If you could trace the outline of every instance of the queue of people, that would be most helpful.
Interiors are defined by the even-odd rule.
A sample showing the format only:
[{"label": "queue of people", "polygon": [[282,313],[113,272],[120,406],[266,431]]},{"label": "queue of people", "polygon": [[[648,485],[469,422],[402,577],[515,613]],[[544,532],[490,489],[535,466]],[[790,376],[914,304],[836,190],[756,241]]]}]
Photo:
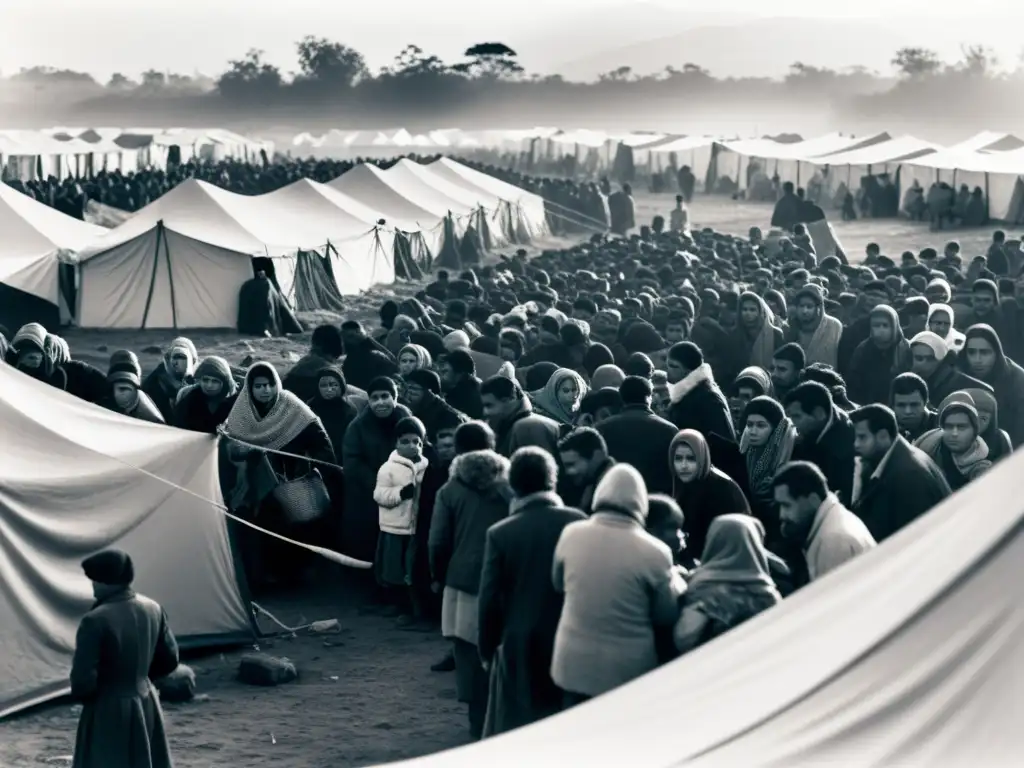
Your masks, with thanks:
[{"label": "queue of people", "polygon": [[[158,368],[145,377],[133,350],[115,351],[105,372],[79,361],[61,337],[34,323],[0,337],[4,360],[39,381],[133,418],[222,436],[221,480],[232,512],[292,539],[325,545],[373,564],[369,603],[404,631],[441,631],[452,651],[433,668],[453,671],[474,739],[510,730],[605,693],[720,636],[906,528],[953,492],[976,480],[1024,440],[1024,290],[1024,276],[1003,277],[990,253],[965,261],[956,242],[893,259],[872,244],[862,265],[849,265],[816,246],[807,228],[797,225],[770,244],[757,227],[745,239],[712,231],[645,227],[630,237],[601,236],[527,260],[522,253],[455,275],[442,271],[413,298],[381,304],[379,329],[351,320],[314,329],[309,353],[286,372],[259,360],[241,372],[219,357],[200,357],[188,337],[173,340]],[[237,539],[253,589],[313,586],[318,571],[306,551],[248,531]],[[103,681],[78,690],[103,697]]]}]

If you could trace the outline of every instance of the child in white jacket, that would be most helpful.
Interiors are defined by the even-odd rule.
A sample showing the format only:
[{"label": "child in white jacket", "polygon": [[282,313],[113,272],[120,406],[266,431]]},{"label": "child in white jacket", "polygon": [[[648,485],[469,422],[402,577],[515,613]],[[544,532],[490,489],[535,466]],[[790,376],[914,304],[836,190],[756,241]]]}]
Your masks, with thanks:
[{"label": "child in white jacket", "polygon": [[[399,601],[407,595],[412,598],[412,584],[415,550],[415,537],[421,488],[429,461],[422,455],[426,434],[424,424],[414,417],[400,419],[395,428],[396,446],[386,462],[379,468],[373,498],[379,506],[379,521],[380,533],[374,564],[376,579],[381,586],[387,588],[405,588],[406,592],[401,597],[394,595]],[[404,609],[399,619],[400,623],[410,623],[409,615]],[[403,609],[411,607],[415,610],[417,603],[414,599],[410,605],[400,605]]]}]

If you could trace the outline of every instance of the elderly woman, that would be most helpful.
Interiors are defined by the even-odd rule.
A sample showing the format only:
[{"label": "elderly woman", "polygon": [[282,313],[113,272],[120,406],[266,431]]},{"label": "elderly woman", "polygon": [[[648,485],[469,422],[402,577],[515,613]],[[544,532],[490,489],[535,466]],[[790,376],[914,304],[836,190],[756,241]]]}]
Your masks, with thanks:
[{"label": "elderly woman", "polygon": [[781,601],[781,597],[770,574],[769,556],[763,545],[758,522],[749,516],[728,514],[718,517],[711,524],[700,564],[689,576],[681,613],[674,629],[675,647],[681,653],[686,653],[715,638]]},{"label": "elderly woman", "polygon": [[[316,541],[330,505],[317,462],[333,465],[337,462],[329,437],[317,415],[294,394],[283,389],[279,374],[271,364],[258,361],[248,369],[241,391],[225,422],[224,433],[228,439],[227,456],[234,466],[235,482],[230,496],[232,509],[246,511],[250,517],[258,517],[261,526],[294,539]],[[308,552],[259,534],[246,534],[242,550],[251,584],[258,584],[267,576],[261,565],[276,566],[278,576],[293,581],[300,579],[309,561]]]},{"label": "elderly woman", "polygon": [[151,768],[171,768],[172,764],[159,697],[151,681],[167,676],[177,668],[179,661],[177,645],[164,611],[156,602],[135,593],[131,587],[134,577],[133,563],[129,555],[120,550],[110,549],[94,554],[82,563],[84,573],[91,580],[95,603],[79,624],[70,678],[71,695],[82,703],[72,766],[76,768],[108,768],[135,766]]}]

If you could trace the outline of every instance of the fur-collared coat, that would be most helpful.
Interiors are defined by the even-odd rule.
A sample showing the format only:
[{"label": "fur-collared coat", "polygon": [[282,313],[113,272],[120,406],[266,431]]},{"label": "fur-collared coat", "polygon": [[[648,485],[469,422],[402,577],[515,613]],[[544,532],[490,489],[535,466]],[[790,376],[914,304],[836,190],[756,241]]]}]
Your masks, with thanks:
[{"label": "fur-collared coat", "polygon": [[452,464],[448,482],[437,492],[428,543],[431,571],[434,581],[471,595],[478,593],[483,565],[487,532],[491,525],[507,517],[512,494],[507,481],[509,463],[507,459],[491,450],[469,452],[456,457]]}]

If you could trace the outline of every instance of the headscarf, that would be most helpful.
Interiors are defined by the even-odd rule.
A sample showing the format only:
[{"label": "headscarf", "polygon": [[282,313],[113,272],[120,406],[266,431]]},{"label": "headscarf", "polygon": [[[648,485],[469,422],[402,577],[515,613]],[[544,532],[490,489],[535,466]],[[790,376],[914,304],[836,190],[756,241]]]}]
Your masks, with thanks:
[{"label": "headscarf", "polygon": [[770,367],[775,350],[775,335],[774,316],[767,304],[761,297],[752,292],[747,291],[740,294],[739,303],[741,309],[744,302],[753,302],[758,306],[759,312],[760,324],[755,337],[752,342],[748,364],[766,369]]},{"label": "headscarf", "polygon": [[877,347],[872,339],[871,343],[877,348],[890,352],[890,373],[895,375],[905,370],[904,364],[909,355],[909,344],[904,344],[905,338],[898,314],[894,308],[886,304],[880,304],[870,310],[869,317],[884,316],[889,323],[893,331],[892,339],[889,345],[883,348]]},{"label": "headscarf", "polygon": [[741,380],[749,380],[754,382],[761,388],[761,394],[771,396],[773,393],[773,385],[770,374],[764,369],[758,366],[752,366],[745,367],[738,375],[734,381],[737,386]]},{"label": "headscarf", "polygon": [[[580,374],[570,369],[558,368],[543,387],[543,389],[530,393],[530,397],[536,410],[545,415],[561,423],[568,424],[573,424],[580,403],[588,390],[587,384]],[[558,398],[558,391],[563,382],[571,378],[576,383],[577,393],[576,408],[572,411],[567,410]]]},{"label": "headscarf", "polygon": [[740,452],[745,456],[749,487],[754,498],[761,501],[771,498],[773,478],[778,467],[789,461],[796,441],[796,428],[777,402],[769,397],[762,396],[752,399],[747,405],[743,415],[744,426],[749,415],[761,415],[774,428],[765,446],[752,447],[745,425],[740,440]]},{"label": "headscarf", "polygon": [[948,315],[949,321],[949,329],[946,335],[943,339],[946,343],[948,348],[958,351],[964,346],[966,339],[965,335],[959,331],[954,326],[955,318],[955,314],[953,310],[948,304],[942,303],[936,303],[929,306],[926,324],[926,328],[930,328],[928,324],[935,313],[940,312],[944,312]]},{"label": "headscarf", "polygon": [[[318,418],[308,406],[292,393],[283,389],[279,375],[273,366],[265,362],[257,362],[250,367],[246,373],[244,385],[226,421],[225,428],[229,436],[267,450],[279,450],[285,447]],[[255,377],[267,377],[277,386],[278,396],[265,415],[260,417],[251,393]]]},{"label": "headscarf", "polygon": [[767,553],[755,518],[738,514],[726,514],[717,517],[711,522],[701,559],[701,565],[695,569],[687,582],[690,591],[713,584],[725,584],[752,587],[761,592],[771,593],[782,600],[770,575]]},{"label": "headscarf", "polygon": [[674,470],[674,457],[677,446],[681,444],[687,445],[694,454],[698,468],[696,477],[693,482],[704,480],[711,473],[712,465],[709,447],[703,435],[698,431],[691,429],[685,429],[678,432],[670,442],[668,459],[673,479],[673,492],[677,482],[679,482]]},{"label": "headscarf", "polygon": [[401,347],[395,359],[400,363],[402,355],[406,353],[411,353],[417,358],[416,370],[429,368],[432,364],[432,357],[429,351],[424,347],[418,344],[412,343],[408,343]]}]

